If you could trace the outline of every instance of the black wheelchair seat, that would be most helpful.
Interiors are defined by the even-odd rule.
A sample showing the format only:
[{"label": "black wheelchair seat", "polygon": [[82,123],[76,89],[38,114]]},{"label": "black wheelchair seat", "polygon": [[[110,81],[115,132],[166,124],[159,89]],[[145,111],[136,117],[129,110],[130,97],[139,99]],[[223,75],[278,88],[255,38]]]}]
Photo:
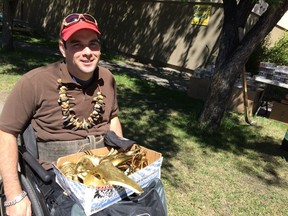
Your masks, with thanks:
[{"label": "black wheelchair seat", "polygon": [[[43,182],[48,183],[51,181],[53,176],[42,167],[37,160],[38,156],[37,144],[35,134],[31,124],[24,130],[24,131],[19,138],[20,138],[20,143],[18,149],[19,149],[19,153],[21,157],[23,160],[22,162],[24,162],[31,167],[34,172],[41,178]],[[19,159],[20,167],[23,168],[25,167],[22,167],[21,161]]]}]

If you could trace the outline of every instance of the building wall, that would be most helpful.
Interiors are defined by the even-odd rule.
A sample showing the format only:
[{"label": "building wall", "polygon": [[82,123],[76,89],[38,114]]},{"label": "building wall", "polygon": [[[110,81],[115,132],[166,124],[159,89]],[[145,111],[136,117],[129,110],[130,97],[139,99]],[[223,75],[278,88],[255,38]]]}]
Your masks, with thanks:
[{"label": "building wall", "polygon": [[284,36],[284,35],[287,31],[287,30],[282,28],[278,26],[277,26],[275,27],[274,27],[272,31],[270,33],[267,38],[269,42],[268,41],[268,46],[272,47],[275,43],[276,42]]},{"label": "building wall", "polygon": [[[159,0],[157,1],[149,0],[49,0],[41,1],[37,0],[20,0],[17,16],[27,21],[40,32],[53,36],[57,36],[62,18],[68,14],[74,12],[84,13],[84,12],[92,14],[97,20],[102,34],[103,49],[111,49],[130,55],[143,61],[147,60],[153,64],[167,65],[181,70],[192,71],[198,67],[204,67],[214,61],[217,54],[217,46],[223,18],[222,4],[215,0],[207,0],[203,1],[197,0],[188,0],[184,2],[175,0]],[[212,6],[210,19],[207,26],[193,25],[191,23],[194,13],[193,6],[199,4]]]},{"label": "building wall", "polygon": [[26,20],[40,32],[44,32],[47,35],[57,36],[60,26],[61,19],[66,15],[73,12],[86,12],[94,15],[98,22],[102,35],[103,47],[109,49],[117,50],[145,60],[153,60],[155,64],[167,63],[168,65],[177,67],[184,70],[193,70],[198,67],[204,65],[211,60],[211,56],[215,56],[215,45],[218,39],[223,15],[220,3],[209,3],[212,5],[211,16],[207,26],[192,25],[191,23],[193,16],[193,5],[198,4],[193,1],[188,2],[176,1],[121,0],[49,0],[41,1],[41,3],[37,0],[22,0],[19,5],[18,16]]}]

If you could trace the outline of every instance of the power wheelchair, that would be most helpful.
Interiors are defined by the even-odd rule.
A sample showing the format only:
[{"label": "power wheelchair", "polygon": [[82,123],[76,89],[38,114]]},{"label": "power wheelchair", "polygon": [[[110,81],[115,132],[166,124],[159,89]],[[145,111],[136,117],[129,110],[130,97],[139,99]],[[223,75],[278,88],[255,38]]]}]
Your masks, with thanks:
[{"label": "power wheelchair", "polygon": [[[20,182],[21,182],[23,190],[26,191],[31,202],[32,208],[32,215],[39,216],[49,216],[53,204],[50,196],[53,191],[49,185],[54,177],[52,172],[46,171],[36,159],[38,156],[36,141],[32,126],[30,124],[18,138],[18,142],[19,166],[18,170]],[[0,187],[1,201],[0,210],[1,216],[5,216],[6,214],[4,205],[5,197],[3,184],[1,179]]]}]

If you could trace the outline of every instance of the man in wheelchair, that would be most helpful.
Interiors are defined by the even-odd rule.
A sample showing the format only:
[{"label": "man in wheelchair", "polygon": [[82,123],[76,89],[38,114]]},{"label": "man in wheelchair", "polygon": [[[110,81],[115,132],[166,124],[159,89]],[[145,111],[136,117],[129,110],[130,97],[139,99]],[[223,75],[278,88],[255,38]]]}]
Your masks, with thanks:
[{"label": "man in wheelchair", "polygon": [[[54,174],[51,170],[51,163],[60,157],[77,152],[84,148],[98,148],[104,146],[104,136],[108,131],[112,131],[119,137],[123,137],[121,125],[118,115],[118,106],[115,79],[110,71],[98,65],[101,53],[99,39],[100,33],[97,22],[91,15],[74,13],[67,16],[62,23],[60,33],[59,49],[65,60],[32,70],[21,77],[7,99],[0,117],[0,171],[4,187],[5,198],[4,207],[7,215],[60,215],[84,215],[84,211],[69,197],[65,195],[60,187],[55,183]],[[26,154],[22,153],[18,157],[18,148],[23,147],[17,145],[17,138],[23,131],[29,125],[30,135],[35,136],[35,149]],[[43,196],[38,202],[44,203],[48,210],[38,212],[34,207],[34,196],[29,194],[29,190],[40,191]],[[43,177],[34,173],[33,168],[35,164],[31,158],[31,153],[47,172]],[[21,157],[30,162],[29,166],[21,166],[21,169],[25,169],[25,177],[18,174],[18,161],[20,162]],[[94,215],[106,215],[111,214],[104,211]],[[30,189],[31,182],[36,185],[36,189]],[[156,213],[166,215],[166,207],[164,202],[164,213]],[[162,200],[166,201],[164,197],[162,191]],[[125,215],[129,215],[126,209]]]}]

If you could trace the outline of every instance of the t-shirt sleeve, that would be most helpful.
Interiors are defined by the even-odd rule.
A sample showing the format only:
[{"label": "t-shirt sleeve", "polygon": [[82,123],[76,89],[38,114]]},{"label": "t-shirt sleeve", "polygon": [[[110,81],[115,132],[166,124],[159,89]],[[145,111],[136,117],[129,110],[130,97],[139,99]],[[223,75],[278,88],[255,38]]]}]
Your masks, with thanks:
[{"label": "t-shirt sleeve", "polygon": [[21,132],[31,119],[35,110],[35,96],[36,92],[33,88],[33,84],[28,77],[24,75],[20,79],[16,84],[7,99],[4,105],[2,112],[0,116],[0,129],[5,132],[12,134],[16,136]]}]

